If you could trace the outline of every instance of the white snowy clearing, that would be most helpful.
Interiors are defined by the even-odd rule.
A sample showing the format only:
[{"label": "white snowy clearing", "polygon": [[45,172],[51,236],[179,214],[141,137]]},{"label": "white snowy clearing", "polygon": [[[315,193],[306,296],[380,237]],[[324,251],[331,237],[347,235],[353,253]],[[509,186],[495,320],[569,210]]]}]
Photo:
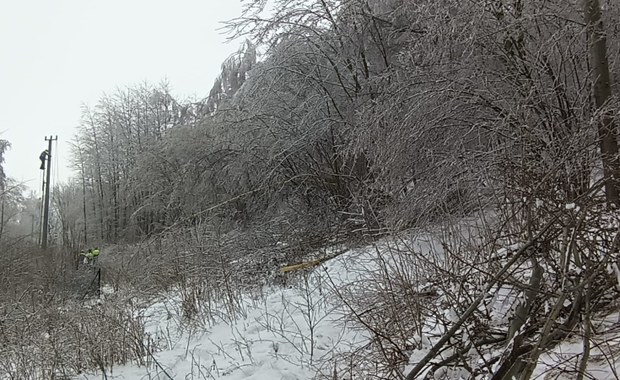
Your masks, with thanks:
[{"label": "white snowy clearing", "polygon": [[[333,379],[357,379],[366,366],[372,369],[373,363],[342,363],[350,358],[347,353],[364,351],[372,345],[371,333],[361,326],[348,322],[344,315],[352,313],[346,301],[345,289],[363,294],[375,276],[380,276],[402,257],[395,256],[394,240],[385,240],[376,245],[350,250],[310,270],[298,272],[283,287],[265,286],[260,294],[247,294],[238,304],[242,317],[233,319],[223,311],[199,317],[190,324],[183,320],[181,295],[172,293],[139,312],[136,318],[143,318],[149,338],[145,345],[152,348],[152,354],[143,358],[144,366],[130,365],[116,367],[105,374],[98,372],[82,374],[75,379],[224,379],[285,380],[318,378]],[[593,342],[597,343],[590,354],[593,359],[589,368],[597,374],[597,379],[617,379],[619,375],[612,370],[620,366],[620,360],[605,354],[609,349],[620,345],[620,327],[617,314],[600,318],[594,327]],[[582,341],[575,339],[558,346],[550,353],[542,355],[533,377],[539,379],[563,379],[566,373],[556,374],[557,362],[572,363],[582,354]],[[486,306],[498,321],[505,320],[519,295],[514,289],[505,286],[493,289]],[[422,328],[423,336],[420,342],[412,336],[412,347],[417,347],[410,357],[410,364],[414,364],[424,356],[445,330],[437,321],[427,319]],[[437,258],[444,254],[437,240],[422,234],[406,244],[408,248]],[[462,374],[458,371],[451,373],[440,371],[441,378],[460,379]],[[450,319],[456,318],[452,307],[446,307],[445,314]],[[342,372],[352,365],[356,367],[357,374]],[[403,376],[412,367],[400,369]],[[426,284],[419,284],[418,291],[425,289]]]}]

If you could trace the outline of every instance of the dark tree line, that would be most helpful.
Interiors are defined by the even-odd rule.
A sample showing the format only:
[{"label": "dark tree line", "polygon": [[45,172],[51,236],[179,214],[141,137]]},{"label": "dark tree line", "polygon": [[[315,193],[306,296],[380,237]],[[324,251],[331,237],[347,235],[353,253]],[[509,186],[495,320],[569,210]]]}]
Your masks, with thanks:
[{"label": "dark tree line", "polygon": [[[238,53],[227,59],[206,100],[192,102],[175,99],[166,85],[145,84],[119,90],[82,109],[82,120],[73,142],[74,181],[54,189],[55,235],[63,246],[75,249],[88,245],[148,240],[146,251],[169,250],[172,274],[149,262],[150,270],[162,278],[189,282],[188,267],[194,280],[208,269],[198,266],[208,252],[225,280],[228,254],[258,272],[279,264],[276,249],[308,251],[335,241],[374,238],[415,227],[423,228],[474,215],[484,220],[481,236],[460,237],[445,228],[441,260],[411,250],[389,252],[401,260],[373,284],[362,289],[340,289],[352,319],[371,336],[376,378],[420,378],[423,374],[457,369],[462,377],[503,379],[531,377],[542,353],[570,337],[579,336],[589,353],[592,315],[606,311],[618,297],[613,269],[619,272],[620,159],[618,149],[620,2],[609,0],[440,0],[246,0],[243,15],[226,23],[231,37],[246,39]],[[494,321],[482,307],[486,295],[504,289],[518,294],[518,303],[507,321]],[[10,215],[23,203],[0,169],[0,244]],[[352,352],[347,365],[333,365],[334,371],[359,371],[366,355]],[[423,338],[432,343],[407,375],[402,372],[412,352],[421,349]],[[428,319],[443,325],[441,336],[429,337],[423,326]],[[588,354],[578,359],[578,379],[587,376]],[[371,298],[383,305],[362,314]],[[448,320],[441,305],[449,305],[456,318]],[[0,140],[0,165],[7,144]],[[506,247],[517,247],[503,257],[499,252]]]},{"label": "dark tree line", "polygon": [[[618,246],[617,222],[619,157],[617,152],[618,76],[618,3],[610,1],[499,1],[311,0],[248,1],[243,15],[228,24],[232,36],[248,39],[238,54],[225,61],[207,100],[188,104],[174,100],[164,86],[143,86],[119,91],[87,109],[75,141],[75,162],[80,178],[66,194],[84,201],[62,203],[74,221],[62,221],[63,236],[86,236],[89,241],[129,241],[183,231],[202,245],[201,232],[213,237],[239,234],[257,237],[246,252],[255,262],[267,263],[266,253],[283,240],[291,250],[308,251],[331,241],[374,237],[412,227],[422,228],[461,216],[484,215],[486,232],[475,241],[460,241],[447,231],[442,262],[411,252],[400,271],[433,287],[423,296],[411,291],[418,286],[409,279],[397,283],[387,274],[374,292],[357,299],[358,289],[346,297],[353,318],[374,337],[378,377],[401,377],[412,348],[409,338],[429,334],[423,330],[425,318],[443,323],[444,329],[406,377],[412,380],[428,370],[439,373],[453,367],[473,378],[492,372],[494,379],[530,378],[542,352],[579,332],[590,346],[590,333],[580,329],[617,297],[612,273],[604,269],[617,264]],[[480,306],[487,292],[506,288],[521,295],[508,323],[502,320],[494,330]],[[410,295],[408,300],[387,302],[377,294],[390,286],[403,287],[389,294]],[[372,296],[386,303],[384,308],[362,316],[358,312]],[[496,253],[501,246],[521,246],[512,257],[498,257]],[[438,305],[451,304],[457,321],[446,321]],[[589,360],[582,357],[579,367],[584,377]],[[470,334],[467,341],[458,340],[465,329]],[[441,352],[454,354],[438,361]]]},{"label": "dark tree line", "polygon": [[[264,11],[265,2],[247,3],[244,15],[228,23],[231,35],[248,38],[241,50],[225,62],[207,100],[183,105],[171,97],[166,86],[141,85],[104,97],[93,107],[84,107],[82,123],[74,141],[74,162],[83,199],[82,221],[91,239],[107,241],[145,236],[179,223],[192,223],[202,215],[216,213],[242,225],[266,218],[294,218],[307,226],[320,219],[328,229],[367,230],[415,225],[444,211],[467,212],[483,193],[536,197],[543,193],[568,202],[585,193],[601,161],[608,203],[617,204],[617,151],[613,78],[617,46],[613,28],[605,28],[604,19],[612,20],[618,6],[591,2],[539,2],[503,1],[445,2],[368,1],[273,1],[274,15]],[[534,190],[524,189],[534,179],[544,182]]]}]

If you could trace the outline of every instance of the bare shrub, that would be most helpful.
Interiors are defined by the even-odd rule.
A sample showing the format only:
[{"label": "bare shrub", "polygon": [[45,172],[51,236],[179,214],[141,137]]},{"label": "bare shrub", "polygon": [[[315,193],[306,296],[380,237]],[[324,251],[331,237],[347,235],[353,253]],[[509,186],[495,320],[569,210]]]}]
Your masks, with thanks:
[{"label": "bare shrub", "polygon": [[127,300],[121,299],[104,303],[94,303],[90,306],[57,298],[44,304],[31,299],[17,300],[10,305],[0,307],[1,329],[0,367],[8,378],[47,378],[70,377],[89,369],[96,368],[103,372],[108,372],[116,365],[136,361],[140,364],[144,364],[148,351],[156,349],[149,341],[145,334],[143,322],[136,318],[136,310],[128,307]]}]

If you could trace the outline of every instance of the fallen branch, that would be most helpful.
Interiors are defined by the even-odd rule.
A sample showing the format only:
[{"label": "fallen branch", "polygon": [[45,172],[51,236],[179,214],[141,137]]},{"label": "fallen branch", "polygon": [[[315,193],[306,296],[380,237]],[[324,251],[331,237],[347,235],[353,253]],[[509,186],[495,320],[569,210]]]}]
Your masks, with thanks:
[{"label": "fallen branch", "polygon": [[460,318],[443,336],[429,351],[406,376],[406,380],[414,380],[421,371],[430,361],[434,357],[439,353],[442,348],[453,336],[460,328],[463,323],[470,317],[487,295],[488,293],[508,270],[519,260],[524,253],[544,235],[555,222],[557,218],[554,218],[534,237],[530,240],[517,251],[511,259],[487,284],[485,288],[473,302]]}]

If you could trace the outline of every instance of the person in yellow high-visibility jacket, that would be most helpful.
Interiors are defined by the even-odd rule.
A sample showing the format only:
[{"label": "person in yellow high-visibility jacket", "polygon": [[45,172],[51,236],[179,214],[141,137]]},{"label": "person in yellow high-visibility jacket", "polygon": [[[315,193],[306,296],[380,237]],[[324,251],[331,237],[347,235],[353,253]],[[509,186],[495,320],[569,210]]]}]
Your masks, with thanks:
[{"label": "person in yellow high-visibility jacket", "polygon": [[95,247],[92,251],[92,258],[93,264],[96,264],[98,256],[99,256],[100,252],[99,248],[97,247]]},{"label": "person in yellow high-visibility jacket", "polygon": [[84,256],[84,260],[83,263],[86,264],[91,263],[93,258],[93,253],[92,249],[88,249],[88,250],[85,254],[83,251],[79,254],[82,256]]}]

